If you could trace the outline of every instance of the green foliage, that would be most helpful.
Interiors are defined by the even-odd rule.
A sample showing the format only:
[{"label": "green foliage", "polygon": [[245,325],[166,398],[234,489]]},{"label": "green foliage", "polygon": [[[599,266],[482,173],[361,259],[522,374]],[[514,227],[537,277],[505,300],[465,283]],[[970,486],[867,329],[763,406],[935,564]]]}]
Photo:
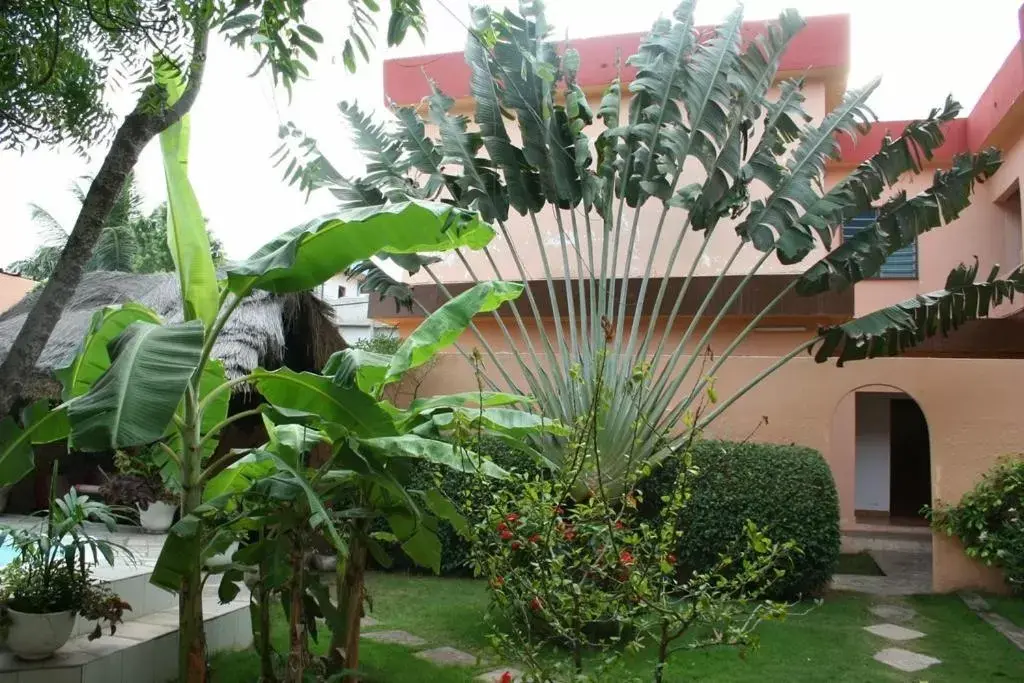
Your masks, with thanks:
[{"label": "green foliage", "polygon": [[[104,504],[79,495],[73,490],[58,499],[51,490],[50,506],[44,519],[34,528],[0,528],[0,545],[9,544],[18,554],[11,563],[0,570],[0,604],[18,611],[36,614],[69,610],[90,620],[107,621],[113,634],[125,611],[132,608],[92,576],[93,568],[101,559],[112,566],[116,554],[120,553],[131,559],[131,552],[119,544],[90,536],[84,526],[88,522],[103,524],[111,532],[116,530],[116,515]],[[89,639],[97,638],[102,634],[99,623]],[[55,463],[53,480],[57,479]]]},{"label": "green foliage", "polygon": [[[423,106],[396,106],[392,123],[377,123],[354,105],[341,105],[357,146],[372,162],[359,179],[342,178],[309,137],[290,128],[282,135],[295,143],[286,177],[304,189],[327,189],[347,208],[429,197],[476,211],[497,226],[496,246],[510,261],[464,259],[471,279],[539,280],[523,300],[493,312],[507,346],[520,348],[513,373],[482,331],[470,324],[481,354],[501,376],[488,378],[489,388],[533,395],[541,412],[571,426],[596,403],[603,407],[597,435],[608,472],[622,471],[621,453],[656,463],[791,358],[817,345],[821,363],[842,343],[841,360],[896,354],[963,321],[989,314],[990,306],[1018,290],[1017,277],[976,284],[976,269],[962,268],[944,291],[814,335],[745,384],[696,422],[680,429],[723,364],[790,292],[810,296],[850,285],[876,273],[887,257],[922,234],[952,221],[970,204],[975,184],[991,176],[1001,163],[995,150],[962,155],[915,197],[898,190],[895,185],[923,171],[922,162],[944,143],[943,126],[959,113],[952,98],[894,138],[885,136],[878,152],[826,192],[825,167],[839,152],[839,137],[866,133],[874,117],[867,103],[879,81],[852,90],[819,121],[805,110],[802,78],[779,81],[779,60],[805,24],[795,11],[783,11],[755,41],[742,34],[742,9],[734,10],[715,30],[694,30],[695,2],[686,1],[655,24],[626,62],[637,70],[629,88],[628,112],[623,113],[623,83],[613,81],[594,110],[577,82],[580,53],[561,47],[540,3],[521,3],[518,13],[482,7],[473,11],[465,55],[471,71],[472,118],[452,111],[453,100],[435,87]],[[803,264],[822,248],[829,253],[815,258],[712,359],[691,352],[705,348],[766,263]],[[853,240],[837,246],[840,228],[849,218],[877,209],[877,221]],[[600,353],[607,343],[615,353],[601,392],[593,392]],[[709,276],[703,272],[709,250],[728,244],[722,267]],[[690,311],[691,285],[698,276],[712,281]],[[751,263],[730,293],[721,288],[738,263]],[[723,218],[735,226],[735,237],[721,236]],[[555,462],[565,457],[565,442],[548,453]],[[595,117],[604,121],[601,132],[588,128]],[[415,265],[441,281],[429,263]],[[637,288],[620,286],[626,278],[639,282]],[[676,334],[680,317],[691,318]],[[666,360],[648,368],[650,357]]]},{"label": "green foliage", "polygon": [[[835,569],[840,549],[838,497],[830,469],[819,452],[805,447],[706,440],[694,443],[691,448],[692,461],[697,473],[692,482],[692,497],[682,514],[684,532],[679,541],[677,553],[681,568],[702,571],[714,566],[719,556],[745,535],[746,523],[749,519],[772,538],[795,542],[797,550],[789,559],[785,574],[774,586],[771,595],[788,600],[816,594],[825,588]],[[645,518],[657,518],[680,473],[679,461],[673,460],[656,469],[636,486],[643,494],[642,508]]]},{"label": "green foliage", "polygon": [[27,146],[54,145],[66,142],[82,150],[111,135],[113,114],[103,96],[108,80],[124,81],[125,75],[143,72],[153,47],[178,56],[190,33],[189,25],[191,13],[178,14],[184,6],[155,0],[99,2],[95,0],[54,3],[43,0],[14,0],[5,3],[0,21],[0,147],[22,150]]},{"label": "green foliage", "polygon": [[[147,216],[141,210],[142,200],[135,182],[134,175],[130,175],[118,196],[86,268],[91,271],[100,270],[145,273],[174,271],[174,264],[167,242],[167,203],[162,203]],[[38,281],[46,280],[51,276],[70,233],[47,211],[38,205],[31,204],[32,219],[37,225],[44,242],[30,257],[10,263],[7,270]],[[223,245],[207,230],[208,248],[216,265],[223,263]],[[86,189],[77,184],[72,186],[72,192],[81,203],[85,200]]]},{"label": "green foliage", "polygon": [[1024,593],[1024,458],[1016,455],[1006,457],[984,475],[971,491],[967,492],[956,505],[940,505],[929,512],[934,529],[959,538],[968,556],[1002,570],[1008,584],[1016,593]]}]

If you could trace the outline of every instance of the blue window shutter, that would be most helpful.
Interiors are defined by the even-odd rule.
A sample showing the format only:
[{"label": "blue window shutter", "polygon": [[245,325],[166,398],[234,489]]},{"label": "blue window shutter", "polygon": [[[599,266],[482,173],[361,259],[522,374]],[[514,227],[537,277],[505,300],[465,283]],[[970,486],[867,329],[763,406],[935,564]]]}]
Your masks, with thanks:
[{"label": "blue window shutter", "polygon": [[[895,252],[885,261],[876,277],[878,279],[917,279],[918,275],[917,258],[917,240],[907,246]],[[843,240],[849,239],[860,230],[867,228],[875,221],[875,213],[868,213],[855,217],[843,226]]]}]

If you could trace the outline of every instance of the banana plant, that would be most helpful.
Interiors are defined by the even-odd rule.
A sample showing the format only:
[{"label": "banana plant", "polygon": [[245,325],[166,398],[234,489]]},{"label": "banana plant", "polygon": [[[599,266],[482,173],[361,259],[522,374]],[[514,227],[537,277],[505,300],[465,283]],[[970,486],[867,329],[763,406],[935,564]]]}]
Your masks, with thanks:
[{"label": "banana plant", "polygon": [[[228,401],[233,388],[249,382],[271,403],[298,410],[315,409],[351,439],[384,438],[377,446],[386,451],[399,437],[390,426],[391,418],[370,395],[315,374],[259,369],[247,376],[228,380],[212,353],[220,333],[243,299],[257,288],[279,294],[308,290],[348,267],[381,251],[397,254],[486,247],[495,232],[473,212],[437,202],[414,200],[373,207],[346,209],[301,224],[267,243],[244,261],[229,265],[221,278],[214,269],[202,215],[187,176],[189,122],[187,117],[160,135],[168,197],[168,241],[180,280],[183,320],[170,322],[144,306],[130,303],[97,311],[74,359],[59,374],[64,386],[63,401],[51,411],[43,402],[30,407],[19,426],[11,417],[0,423],[0,484],[13,483],[32,469],[32,445],[65,439],[78,451],[111,451],[158,442],[172,463],[182,487],[180,509],[187,520],[202,503],[204,488],[225,466],[230,455],[211,457],[222,429],[265,408],[228,414]],[[206,653],[203,633],[201,547],[195,543],[175,558],[163,553],[151,580],[180,594],[180,677],[192,683],[206,681]],[[174,68],[156,68],[156,74],[174,102],[183,89]]]},{"label": "banana plant", "polygon": [[[956,269],[947,288],[810,337],[692,424],[694,408],[743,340],[790,294],[809,296],[847,288],[877,273],[887,257],[928,231],[950,223],[970,204],[973,187],[1000,168],[997,150],[961,154],[921,192],[911,197],[896,184],[916,174],[944,141],[943,127],[961,111],[952,99],[881,143],[879,151],[826,191],[826,162],[839,154],[839,137],[866,133],[874,117],[867,103],[879,81],[851,91],[819,122],[804,110],[803,78],[779,80],[779,60],[805,23],[789,9],[753,40],[743,38],[741,7],[714,30],[694,28],[694,0],[683,1],[669,17],[659,19],[627,62],[637,73],[630,83],[615,78],[598,101],[590,101],[579,84],[580,54],[553,42],[541,1],[523,0],[519,13],[475,8],[464,54],[472,75],[473,119],[451,112],[453,101],[436,87],[421,107],[395,107],[393,122],[376,124],[353,104],[341,108],[373,172],[361,178],[343,178],[306,137],[289,178],[309,190],[327,189],[347,207],[381,205],[410,198],[440,199],[477,212],[497,228],[498,236],[479,259],[459,248],[454,253],[473,280],[539,280],[522,299],[491,314],[526,383],[512,375],[474,324],[469,331],[494,370],[490,386],[534,394],[543,413],[571,425],[596,402],[603,403],[597,445],[606,482],[624,474],[627,466],[619,454],[656,461],[790,359],[814,349],[819,362],[891,355],[980,316],[1024,289],[1020,271],[975,282],[976,268]],[[734,305],[771,259],[796,271],[788,284],[711,360],[686,349],[705,349]],[[727,247],[725,261],[688,322],[681,311],[712,244]],[[875,220],[853,238],[837,244],[843,223],[871,211]],[[445,296],[449,293],[435,263],[405,259],[427,274]],[[594,373],[607,360],[604,396],[593,396]],[[393,295],[397,285],[381,276],[381,292]],[[537,304],[539,289],[551,303],[550,314]],[[377,267],[368,261],[354,267],[366,275]],[[682,278],[678,291],[669,291],[670,275]],[[556,234],[545,237],[541,224],[553,222]],[[499,266],[498,252],[511,255],[511,265]],[[594,136],[589,127],[598,118],[604,127]],[[742,275],[737,284],[726,284],[732,274]]]},{"label": "banana plant", "polygon": [[[521,408],[532,400],[522,395],[488,392],[429,397],[399,408],[383,398],[384,389],[437,354],[463,333],[473,316],[515,300],[524,289],[520,283],[489,282],[476,285],[429,316],[391,356],[347,348],[332,355],[321,374],[299,373],[285,369],[253,372],[248,380],[268,401],[273,410],[263,416],[270,439],[264,446],[215,463],[205,490],[206,501],[172,528],[153,577],[162,585],[177,586],[190,570],[187,558],[219,552],[231,541],[229,530],[257,532],[258,540],[234,555],[238,566],[223,575],[220,593],[225,600],[237,594],[243,566],[260,567],[267,583],[256,588],[254,623],[261,650],[265,680],[275,679],[265,639],[268,595],[276,590],[287,595],[291,642],[285,680],[300,681],[309,661],[307,634],[315,631],[317,615],[326,617],[332,634],[331,653],[345,652],[344,668],[357,670],[366,560],[369,553],[381,564],[391,564],[379,532],[371,533],[373,523],[383,519],[391,530],[385,535],[419,565],[440,571],[441,547],[436,528],[442,519],[464,533],[469,527],[451,500],[437,487],[422,489],[412,486],[414,470],[424,462],[501,479],[507,473],[462,444],[485,435],[519,441],[526,435],[566,436],[566,428]],[[332,604],[322,584],[303,580],[311,537],[323,537],[341,558],[338,605]],[[329,449],[330,457],[315,467],[305,455],[318,446]]]}]

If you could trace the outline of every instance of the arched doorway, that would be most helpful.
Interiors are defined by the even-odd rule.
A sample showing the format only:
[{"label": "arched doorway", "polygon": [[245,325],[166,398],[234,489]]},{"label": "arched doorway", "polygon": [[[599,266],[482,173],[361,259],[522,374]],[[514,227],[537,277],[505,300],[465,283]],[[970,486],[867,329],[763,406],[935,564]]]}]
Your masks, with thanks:
[{"label": "arched doorway", "polygon": [[855,426],[855,484],[854,489],[855,515],[858,522],[886,522],[893,525],[926,525],[921,509],[931,504],[931,480],[930,447],[927,419],[919,405],[910,395],[894,387],[875,385],[855,390]]}]

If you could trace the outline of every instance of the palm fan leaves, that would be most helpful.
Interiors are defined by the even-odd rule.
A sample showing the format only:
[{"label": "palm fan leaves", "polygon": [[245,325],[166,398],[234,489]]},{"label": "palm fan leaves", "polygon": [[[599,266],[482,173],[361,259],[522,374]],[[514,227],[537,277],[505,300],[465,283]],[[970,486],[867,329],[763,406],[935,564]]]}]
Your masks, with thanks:
[{"label": "palm fan leaves", "polygon": [[[581,56],[551,40],[541,3],[523,1],[518,12],[474,9],[465,56],[471,72],[473,119],[453,111],[453,100],[435,86],[421,107],[395,107],[393,120],[377,124],[351,104],[342,108],[369,163],[367,174],[355,181],[320,173],[321,183],[348,205],[377,204],[407,197],[432,197],[480,212],[500,235],[481,257],[455,252],[470,280],[540,280],[519,300],[489,314],[507,346],[517,349],[518,374],[509,372],[475,322],[468,331],[497,375],[487,381],[523,393],[521,375],[543,413],[571,425],[600,403],[593,453],[613,476],[625,471],[626,452],[634,462],[658,458],[678,435],[706,423],[735,399],[728,398],[699,420],[696,416],[716,373],[765,316],[791,291],[808,296],[851,285],[878,272],[887,257],[923,233],[951,222],[969,204],[975,183],[990,176],[1000,165],[995,150],[960,156],[917,197],[891,191],[898,182],[919,172],[944,141],[943,126],[960,111],[953,99],[883,141],[879,152],[826,192],[825,164],[839,154],[839,137],[865,134],[875,118],[867,103],[879,81],[851,91],[822,120],[814,121],[804,107],[803,79],[779,80],[780,57],[805,24],[794,11],[786,11],[755,40],[741,37],[742,13],[738,8],[716,30],[694,28],[694,1],[686,0],[667,18],[659,19],[628,62],[637,72],[630,84],[616,78],[597,103],[589,101],[576,81]],[[751,381],[738,396],[800,352],[817,345],[819,362],[838,354],[842,361],[897,351],[978,316],[1018,290],[1019,272],[975,283],[976,268],[962,268],[945,289],[820,333]],[[699,354],[769,258],[791,267],[814,260],[713,359]],[[681,334],[677,322],[712,241],[727,244],[726,258]],[[836,248],[842,224],[870,210],[876,213],[872,225]],[[313,144],[293,170],[331,168]],[[753,261],[731,292],[722,290],[734,264]],[[418,264],[444,295],[450,293],[436,264]],[[552,309],[542,313],[534,290],[544,291]],[[671,295],[665,275],[681,276],[681,286]],[[588,127],[597,117],[606,128],[593,137]],[[380,292],[398,291],[396,283],[382,281]]]}]

